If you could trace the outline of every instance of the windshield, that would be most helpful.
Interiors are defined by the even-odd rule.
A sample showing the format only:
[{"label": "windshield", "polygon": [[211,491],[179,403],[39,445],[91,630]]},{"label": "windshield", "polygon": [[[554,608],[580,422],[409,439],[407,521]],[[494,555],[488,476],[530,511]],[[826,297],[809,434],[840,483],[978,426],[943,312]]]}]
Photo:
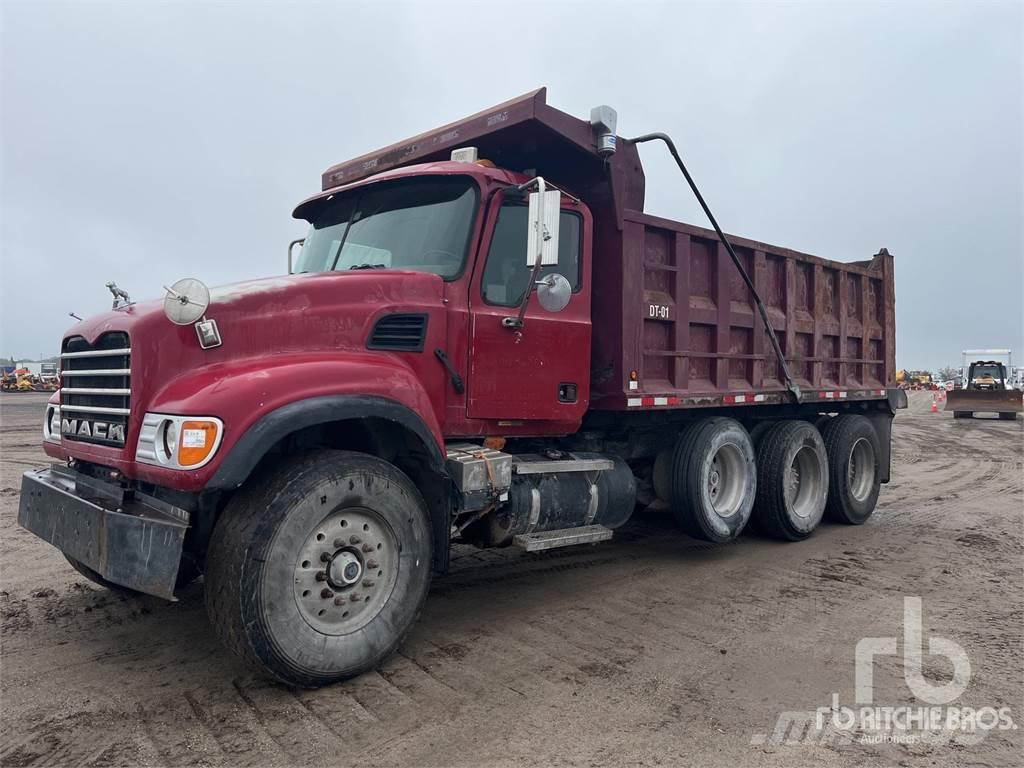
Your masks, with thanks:
[{"label": "windshield", "polygon": [[990,377],[996,379],[1002,379],[1002,375],[1001,366],[993,365],[980,365],[975,367],[974,372],[974,378]]},{"label": "windshield", "polygon": [[358,269],[398,269],[429,272],[448,278],[457,277],[462,271],[477,202],[476,186],[466,178],[423,177],[367,186],[333,198],[316,212],[294,269],[295,273]]}]

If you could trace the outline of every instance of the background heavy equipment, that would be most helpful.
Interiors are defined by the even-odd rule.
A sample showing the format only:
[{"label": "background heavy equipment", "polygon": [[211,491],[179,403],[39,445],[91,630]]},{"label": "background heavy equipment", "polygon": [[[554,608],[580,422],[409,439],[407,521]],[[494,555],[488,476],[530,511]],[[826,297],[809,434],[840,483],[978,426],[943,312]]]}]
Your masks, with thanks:
[{"label": "background heavy equipment", "polygon": [[948,392],[945,410],[953,412],[954,418],[971,418],[977,412],[998,414],[1001,420],[1015,420],[1017,414],[1023,411],[1021,391],[1011,387],[1007,380],[1007,373],[1011,368],[1011,349],[970,349],[962,351],[963,369],[961,387]]},{"label": "background heavy equipment", "polygon": [[900,388],[914,390],[934,388],[931,374],[926,371],[917,371],[901,369],[897,371],[896,378],[897,383]]}]

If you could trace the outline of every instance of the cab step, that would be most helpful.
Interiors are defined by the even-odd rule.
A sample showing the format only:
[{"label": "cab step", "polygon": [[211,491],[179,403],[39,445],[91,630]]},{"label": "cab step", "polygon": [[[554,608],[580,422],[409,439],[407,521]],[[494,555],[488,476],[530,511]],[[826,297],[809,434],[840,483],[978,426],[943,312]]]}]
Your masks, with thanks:
[{"label": "cab step", "polygon": [[514,544],[528,552],[539,551],[581,544],[595,543],[611,539],[614,531],[602,525],[589,525],[580,527],[553,530],[541,532],[516,535],[513,540]]}]

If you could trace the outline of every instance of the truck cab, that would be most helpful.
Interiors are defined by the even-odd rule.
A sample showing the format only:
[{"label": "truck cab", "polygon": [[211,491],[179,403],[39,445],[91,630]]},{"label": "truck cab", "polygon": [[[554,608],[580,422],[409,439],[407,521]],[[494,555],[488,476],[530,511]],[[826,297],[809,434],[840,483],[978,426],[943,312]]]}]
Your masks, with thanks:
[{"label": "truck cab", "polygon": [[[589,401],[591,213],[579,199],[559,194],[556,257],[535,272],[529,249],[529,195],[522,190],[531,180],[522,174],[495,168],[486,162],[443,162],[415,165],[309,199],[297,207],[295,216],[310,221],[310,228],[294,266],[295,274],[336,273],[341,281],[361,272],[363,278],[402,285],[408,271],[434,276],[440,301],[376,311],[368,348],[391,353],[425,352],[419,376],[443,434],[451,436],[568,434],[577,430]],[[560,312],[547,311],[535,300],[526,304],[522,323],[509,327],[536,283],[554,274],[564,278],[572,291]],[[453,382],[452,371],[472,372],[467,376],[458,375],[461,385]]]}]

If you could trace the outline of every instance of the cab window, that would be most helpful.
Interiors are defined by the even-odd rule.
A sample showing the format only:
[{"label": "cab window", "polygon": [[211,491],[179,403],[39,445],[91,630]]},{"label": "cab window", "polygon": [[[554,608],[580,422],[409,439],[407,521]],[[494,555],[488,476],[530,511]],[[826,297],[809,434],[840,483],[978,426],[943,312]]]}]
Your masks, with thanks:
[{"label": "cab window", "polygon": [[[501,207],[494,230],[482,278],[482,296],[487,304],[511,307],[521,304],[530,280],[531,268],[527,263],[527,240],[528,206],[521,204],[508,204]],[[563,210],[560,214],[558,260],[557,265],[543,266],[537,279],[553,273],[561,274],[568,280],[575,293],[580,285],[581,229],[582,219],[579,214]]]}]

